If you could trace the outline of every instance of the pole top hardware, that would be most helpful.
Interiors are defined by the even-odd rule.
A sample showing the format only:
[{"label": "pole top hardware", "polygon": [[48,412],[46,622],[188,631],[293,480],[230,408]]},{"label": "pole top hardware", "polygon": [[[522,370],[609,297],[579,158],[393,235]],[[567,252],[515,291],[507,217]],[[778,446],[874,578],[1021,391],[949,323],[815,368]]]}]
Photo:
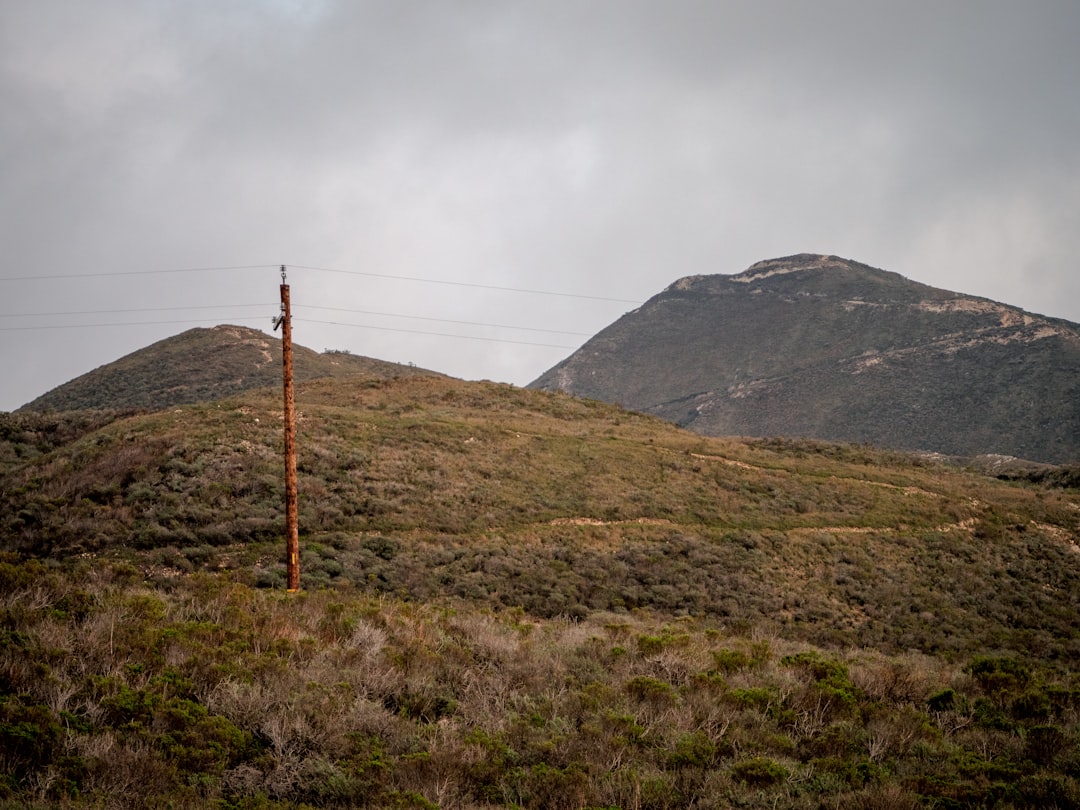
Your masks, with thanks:
[{"label": "pole top hardware", "polygon": [[[278,328],[282,326],[286,316],[284,300],[281,304],[281,313],[280,315],[270,318],[273,326],[273,331],[277,331]],[[282,285],[284,286],[286,282],[286,266],[281,264],[280,269],[282,281]]]}]

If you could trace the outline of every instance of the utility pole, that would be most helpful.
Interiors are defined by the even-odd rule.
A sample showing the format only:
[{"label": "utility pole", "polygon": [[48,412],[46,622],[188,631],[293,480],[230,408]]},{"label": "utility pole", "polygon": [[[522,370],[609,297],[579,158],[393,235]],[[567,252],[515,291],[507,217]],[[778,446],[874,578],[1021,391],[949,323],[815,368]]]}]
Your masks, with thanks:
[{"label": "utility pole", "polygon": [[274,331],[279,325],[283,327],[282,342],[284,396],[284,444],[286,475],[286,543],[287,567],[287,589],[290,594],[300,591],[298,524],[298,494],[295,437],[296,433],[291,332],[290,292],[286,280],[286,268],[282,264],[280,289],[281,303],[281,313],[274,321]]}]

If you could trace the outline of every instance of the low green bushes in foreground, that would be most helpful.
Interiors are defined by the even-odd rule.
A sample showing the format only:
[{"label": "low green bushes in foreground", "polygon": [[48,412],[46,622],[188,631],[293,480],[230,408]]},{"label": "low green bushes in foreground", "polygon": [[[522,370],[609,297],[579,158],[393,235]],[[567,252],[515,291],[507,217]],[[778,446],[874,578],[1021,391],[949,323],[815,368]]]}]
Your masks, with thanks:
[{"label": "low green bushes in foreground", "polygon": [[359,592],[350,585],[291,595],[238,582],[229,574],[192,573],[150,586],[134,566],[116,562],[49,564],[8,555],[0,563],[0,802],[6,806],[113,807],[683,808],[740,807],[841,808],[1080,807],[1080,677],[1068,667],[1012,655],[939,656],[821,648],[705,618],[678,618],[640,611],[539,619],[515,608],[497,612],[476,602],[409,603]]}]

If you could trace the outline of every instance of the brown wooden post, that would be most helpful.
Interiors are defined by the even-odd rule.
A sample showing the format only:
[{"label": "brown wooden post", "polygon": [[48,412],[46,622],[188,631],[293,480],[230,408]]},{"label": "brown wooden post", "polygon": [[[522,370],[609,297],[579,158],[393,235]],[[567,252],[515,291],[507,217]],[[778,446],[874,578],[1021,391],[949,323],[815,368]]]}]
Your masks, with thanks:
[{"label": "brown wooden post", "polygon": [[298,533],[298,494],[295,437],[296,433],[291,332],[290,289],[285,282],[286,273],[284,264],[281,268],[282,282],[280,287],[282,312],[281,321],[283,327],[282,346],[284,389],[284,445],[286,472],[285,490],[286,524],[287,592],[294,593],[300,590],[299,548]]}]

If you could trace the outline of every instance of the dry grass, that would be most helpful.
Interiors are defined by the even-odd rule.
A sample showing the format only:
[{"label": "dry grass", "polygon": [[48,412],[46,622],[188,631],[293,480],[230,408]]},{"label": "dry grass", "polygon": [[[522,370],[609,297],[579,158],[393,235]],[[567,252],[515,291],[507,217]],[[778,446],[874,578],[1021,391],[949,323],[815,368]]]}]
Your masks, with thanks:
[{"label": "dry grass", "polygon": [[991,805],[1007,784],[1014,807],[1034,805],[1050,796],[1077,798],[1076,745],[1080,740],[1080,680],[1063,667],[1000,657],[950,661],[914,653],[891,655],[866,650],[830,651],[760,632],[733,633],[714,621],[649,614],[596,614],[584,620],[538,619],[517,611],[496,612],[464,604],[424,605],[330,589],[295,596],[250,588],[221,575],[178,578],[167,590],[148,589],[124,566],[62,568],[3,562],[8,627],[0,653],[0,722],[1,788],[9,799],[81,806],[269,806],[612,807],[836,806],[904,807],[957,799]]}]

